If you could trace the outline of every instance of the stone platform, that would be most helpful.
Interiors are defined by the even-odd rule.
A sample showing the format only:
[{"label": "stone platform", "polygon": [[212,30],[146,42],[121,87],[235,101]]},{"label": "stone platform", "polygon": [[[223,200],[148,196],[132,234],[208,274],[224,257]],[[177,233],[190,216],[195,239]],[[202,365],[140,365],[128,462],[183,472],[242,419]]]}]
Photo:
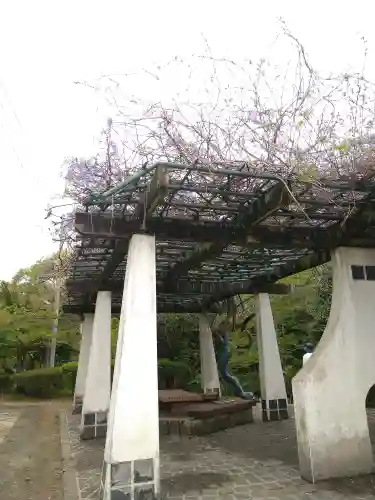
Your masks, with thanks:
[{"label": "stone platform", "polygon": [[202,394],[189,392],[181,390],[169,390],[167,391],[159,391],[160,421],[160,433],[163,435],[178,435],[182,436],[201,435],[209,434],[218,431],[253,422],[253,416],[252,407],[256,404],[255,401],[248,401],[237,398],[225,398],[219,399],[217,394]]},{"label": "stone platform", "polygon": [[214,401],[220,398],[217,393],[210,393],[206,394],[193,392],[180,389],[167,389],[158,391],[159,403],[160,408],[169,412],[172,413],[180,411],[183,406],[187,404],[196,403],[201,403],[209,401]]}]

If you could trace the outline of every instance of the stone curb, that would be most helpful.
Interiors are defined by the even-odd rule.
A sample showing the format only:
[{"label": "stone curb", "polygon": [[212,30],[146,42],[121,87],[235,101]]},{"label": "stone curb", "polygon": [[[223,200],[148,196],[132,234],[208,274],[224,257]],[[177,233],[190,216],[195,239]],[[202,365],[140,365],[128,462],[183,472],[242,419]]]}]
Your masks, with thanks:
[{"label": "stone curb", "polygon": [[63,498],[65,500],[80,500],[80,496],[77,481],[76,467],[75,461],[72,457],[70,442],[65,411],[59,411],[60,429],[61,448],[62,456],[62,464]]}]

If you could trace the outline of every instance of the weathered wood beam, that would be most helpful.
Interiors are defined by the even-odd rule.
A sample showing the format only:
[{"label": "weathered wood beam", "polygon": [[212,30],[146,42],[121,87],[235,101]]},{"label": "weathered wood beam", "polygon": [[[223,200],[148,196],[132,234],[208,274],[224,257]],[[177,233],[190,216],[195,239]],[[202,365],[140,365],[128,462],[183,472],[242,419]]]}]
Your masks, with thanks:
[{"label": "weathered wood beam", "polygon": [[[187,306],[175,304],[164,304],[161,302],[157,304],[157,313],[201,313],[203,310],[201,304],[198,303]],[[64,313],[75,314],[80,315],[86,313],[95,313],[95,303],[91,302],[84,304],[67,304],[63,305],[63,309]],[[213,303],[205,309],[205,312],[218,313],[223,312],[224,308],[219,304],[215,304]],[[112,304],[112,315],[119,315],[121,311],[121,304]]]},{"label": "weathered wood beam", "polygon": [[[227,223],[222,223],[215,221],[196,222],[188,219],[174,218],[162,219],[158,217],[152,217],[147,222],[147,232],[154,234],[161,239],[166,239],[170,238],[187,241],[196,242],[213,241],[227,234],[233,235],[233,227]],[[141,231],[139,218],[131,216],[116,216],[112,217],[107,214],[101,213],[95,213],[77,212],[75,216],[75,228],[78,234],[87,237],[91,237],[113,239],[127,239],[133,234]]]},{"label": "weathered wood beam", "polygon": [[156,169],[152,178],[146,190],[142,194],[135,212],[135,216],[143,222],[143,218],[148,218],[154,211],[158,205],[162,204],[168,192],[168,178],[167,169],[161,165],[156,168]]},{"label": "weathered wood beam", "polygon": [[289,189],[287,187],[284,183],[281,182],[276,184],[260,196],[254,199],[250,204],[246,205],[246,209],[242,211],[239,211],[234,220],[236,224],[239,224],[246,228],[248,228],[261,222],[273,214],[278,210],[289,205],[291,201]]},{"label": "weathered wood beam", "polygon": [[[168,293],[179,295],[214,295],[227,292],[228,286],[228,282],[219,282],[193,281],[184,279],[176,281],[174,288]],[[68,279],[65,284],[68,291],[72,292],[81,293],[96,292],[102,289],[113,292],[122,293],[124,282],[123,280],[117,279],[106,283],[104,287],[98,288],[98,282],[93,279],[79,279],[81,280]],[[232,295],[257,293],[286,294],[290,292],[290,286],[285,284],[280,284],[268,283],[256,285],[249,285],[248,281],[241,281],[231,285]],[[157,286],[157,293],[163,296],[163,284],[159,283]]]},{"label": "weathered wood beam", "polygon": [[[156,235],[159,240],[166,239],[173,239],[188,242],[203,242],[220,244],[223,240],[228,241],[232,244],[266,247],[299,248],[332,248],[340,244],[350,246],[374,246],[373,222],[370,223],[365,213],[359,217],[355,216],[342,223],[336,223],[326,228],[322,228],[305,225],[295,226],[271,225],[256,225],[248,229],[243,227],[239,228],[228,222],[212,221],[194,221],[190,219],[150,217],[147,221],[147,232]],[[127,239],[133,234],[141,231],[139,219],[131,216],[123,217],[111,217],[107,214],[101,213],[95,213],[77,212],[75,216],[75,226],[77,233],[85,237],[91,237],[111,239]]]},{"label": "weathered wood beam", "polygon": [[[247,286],[256,288],[267,287],[267,285],[276,284],[275,282],[286,277],[323,264],[330,261],[330,250],[320,250],[313,253],[304,255],[298,259],[277,266],[269,273],[257,276],[248,281]],[[213,303],[222,301],[236,294],[232,293],[236,290],[236,285],[234,284],[228,286],[226,289],[213,295],[204,301],[204,306],[209,306]]]},{"label": "weathered wood beam", "polygon": [[345,220],[346,216],[344,212],[338,213],[340,212],[328,212],[322,213],[318,212],[314,212],[307,210],[303,211],[281,210],[275,215],[280,216],[288,217],[291,219],[299,219],[309,221],[309,220],[330,221],[340,221]]},{"label": "weathered wood beam", "polygon": [[203,243],[197,250],[190,252],[186,258],[176,264],[170,269],[165,278],[163,286],[166,291],[173,288],[177,279],[182,276],[186,276],[189,270],[194,269],[200,266],[202,262],[213,259],[221,255],[228,243],[224,239],[224,242],[218,243],[219,242],[211,243]]},{"label": "weathered wood beam", "polygon": [[128,248],[129,240],[119,240],[121,241],[116,241],[115,246],[112,252],[111,257],[106,264],[100,277],[98,281],[97,289],[105,288],[105,284],[109,281],[112,276],[117,268],[121,263],[124,259]]},{"label": "weathered wood beam", "polygon": [[[140,222],[140,226],[144,225],[147,219],[153,212],[158,204],[162,203],[167,193],[168,179],[166,169],[159,165],[156,169],[147,189],[142,195],[142,197],[135,211],[135,216]],[[104,286],[124,259],[128,248],[128,240],[116,242],[110,259],[105,266],[98,284],[99,288]]]},{"label": "weathered wood beam", "polygon": [[[241,227],[246,230],[259,223],[271,215],[280,208],[289,204],[290,202],[289,192],[284,183],[278,183],[270,188],[270,189],[256,198],[238,212],[231,223],[236,227]],[[230,244],[233,236],[228,233],[227,238],[223,236],[220,242],[205,243],[171,268],[164,280],[164,288],[168,289],[173,286],[173,282],[179,277],[187,275],[189,270],[199,267],[202,262],[213,259],[221,255],[226,246]]]}]

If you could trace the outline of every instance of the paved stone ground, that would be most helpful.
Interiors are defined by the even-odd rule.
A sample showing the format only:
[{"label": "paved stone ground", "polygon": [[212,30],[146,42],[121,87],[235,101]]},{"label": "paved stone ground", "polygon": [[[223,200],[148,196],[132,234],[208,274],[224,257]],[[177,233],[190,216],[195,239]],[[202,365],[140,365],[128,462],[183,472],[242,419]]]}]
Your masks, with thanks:
[{"label": "paved stone ground", "polygon": [[[161,473],[163,498],[173,500],[238,500],[242,499],[263,500],[342,500],[346,499],[357,500],[375,499],[375,476],[325,482],[313,486],[300,479],[298,468],[297,452],[293,418],[287,421],[262,424],[251,424],[220,432],[209,436],[188,438],[177,441],[163,436],[161,443]],[[79,417],[68,415],[67,422],[71,449],[76,461],[78,480],[82,500],[97,499],[104,444],[104,440],[80,442],[78,431]],[[369,418],[370,428],[375,441],[375,412],[371,411]]]},{"label": "paved stone ground", "polygon": [[14,425],[18,418],[20,414],[20,412],[16,410],[12,409],[8,410],[1,410],[0,413],[0,444],[3,444],[2,443]]}]

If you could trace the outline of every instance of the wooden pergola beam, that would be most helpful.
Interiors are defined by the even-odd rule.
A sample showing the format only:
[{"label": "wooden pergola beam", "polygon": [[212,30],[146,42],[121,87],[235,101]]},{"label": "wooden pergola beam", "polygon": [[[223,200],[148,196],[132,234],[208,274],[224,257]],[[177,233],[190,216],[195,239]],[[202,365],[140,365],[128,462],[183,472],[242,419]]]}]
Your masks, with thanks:
[{"label": "wooden pergola beam", "polygon": [[[162,166],[158,166],[146,190],[143,194],[135,210],[135,217],[139,220],[141,225],[153,212],[158,204],[162,203],[167,193],[168,179],[166,170]],[[129,240],[121,240],[116,242],[110,259],[105,266],[101,276],[99,279],[98,287],[103,287],[108,281],[114,273],[117,268],[124,259],[128,249]]]},{"label": "wooden pergola beam", "polygon": [[[209,296],[214,295],[227,294],[227,290],[231,290],[231,295],[260,293],[281,294],[287,294],[291,291],[291,287],[286,284],[271,283],[267,282],[253,285],[247,281],[241,281],[232,285],[227,282],[206,282],[186,280],[180,280],[175,283],[174,288],[167,293],[184,296],[189,295],[196,295],[200,296],[205,295]],[[86,293],[102,290],[111,291],[117,293],[122,293],[124,281],[119,279],[112,280],[103,287],[97,288],[97,281],[93,279],[86,279],[76,280],[72,279],[66,281],[65,285],[69,292]],[[157,284],[157,293],[163,298],[163,284]]]},{"label": "wooden pergola beam", "polygon": [[[267,284],[271,285],[280,279],[292,275],[328,262],[331,258],[329,250],[319,250],[319,251],[305,255],[296,260],[283,264],[274,268],[273,271],[265,275],[260,275],[250,280],[247,285],[249,287],[260,288],[263,286],[267,289]],[[208,307],[215,302],[219,302],[237,294],[236,292],[236,284],[229,285],[225,291],[219,292],[206,299],[203,304]]]},{"label": "wooden pergola beam", "polygon": [[[368,221],[364,218],[355,218],[348,220],[344,224],[336,223],[327,228],[304,225],[296,226],[268,225],[256,225],[248,229],[241,227],[236,227],[228,222],[212,221],[195,221],[179,218],[161,219],[157,217],[151,217],[147,222],[147,233],[156,235],[157,239],[173,239],[187,242],[212,243],[220,244],[224,240],[236,245],[269,248],[279,247],[284,249],[297,248],[332,248],[339,245],[354,246],[374,246],[374,235],[369,233]],[[86,238],[120,239],[128,239],[133,234],[141,231],[139,218],[133,217],[110,217],[106,214],[77,212],[75,218],[75,226],[77,233]]]},{"label": "wooden pergola beam", "polygon": [[[289,204],[290,200],[289,192],[284,183],[279,183],[274,185],[268,190],[252,200],[245,208],[238,212],[231,223],[237,227],[242,227],[245,229],[249,229],[271,215],[279,209]],[[183,260],[175,264],[167,274],[164,280],[164,288],[168,289],[173,286],[173,282],[179,277],[187,275],[190,270],[200,266],[202,262],[218,257],[231,242],[231,238],[228,234],[228,238],[223,237],[221,242],[206,243],[202,245],[196,250],[192,252]]]},{"label": "wooden pergola beam", "polygon": [[168,193],[168,178],[167,169],[160,164],[156,169],[152,178],[146,190],[142,193],[135,211],[135,216],[142,221],[150,216],[158,205],[162,204]]},{"label": "wooden pergola beam", "polygon": [[[298,178],[289,178],[288,185],[274,175],[269,175],[245,163],[233,162],[229,165],[173,164],[160,163],[150,166],[146,166],[100,195],[91,196],[86,208],[94,211],[76,213],[75,225],[77,240],[83,240],[70,274],[76,278],[68,287],[68,300],[71,308],[82,309],[93,308],[95,292],[113,287],[113,301],[119,309],[123,279],[114,279],[115,270],[124,259],[131,235],[142,232],[156,236],[157,287],[159,312],[199,312],[211,309],[220,310],[219,304],[235,295],[245,293],[273,293],[281,288],[277,282],[282,278],[328,261],[331,250],[339,246],[375,247],[375,221],[374,212],[375,189],[374,174],[359,180],[344,178],[333,180],[318,179],[323,189],[329,191],[329,196],[321,196],[315,185],[301,182]],[[171,183],[168,184],[167,170],[171,172]]]},{"label": "wooden pergola beam", "polygon": [[110,280],[118,266],[119,266],[124,259],[128,248],[129,240],[120,240],[115,242],[115,246],[112,252],[111,257],[106,264],[102,273],[98,281],[97,286],[98,289],[105,287],[106,283]]},{"label": "wooden pergola beam", "polygon": [[[180,313],[178,314],[194,313],[198,314],[203,311],[202,307],[199,303],[186,306],[175,304],[168,304],[158,303],[157,308],[157,313]],[[95,304],[91,302],[84,304],[64,304],[62,309],[64,313],[81,315],[85,313],[95,313]],[[219,304],[213,303],[206,308],[204,312],[217,313],[224,312],[224,307]],[[121,313],[121,304],[116,303],[112,305],[112,315],[118,315]]]}]

